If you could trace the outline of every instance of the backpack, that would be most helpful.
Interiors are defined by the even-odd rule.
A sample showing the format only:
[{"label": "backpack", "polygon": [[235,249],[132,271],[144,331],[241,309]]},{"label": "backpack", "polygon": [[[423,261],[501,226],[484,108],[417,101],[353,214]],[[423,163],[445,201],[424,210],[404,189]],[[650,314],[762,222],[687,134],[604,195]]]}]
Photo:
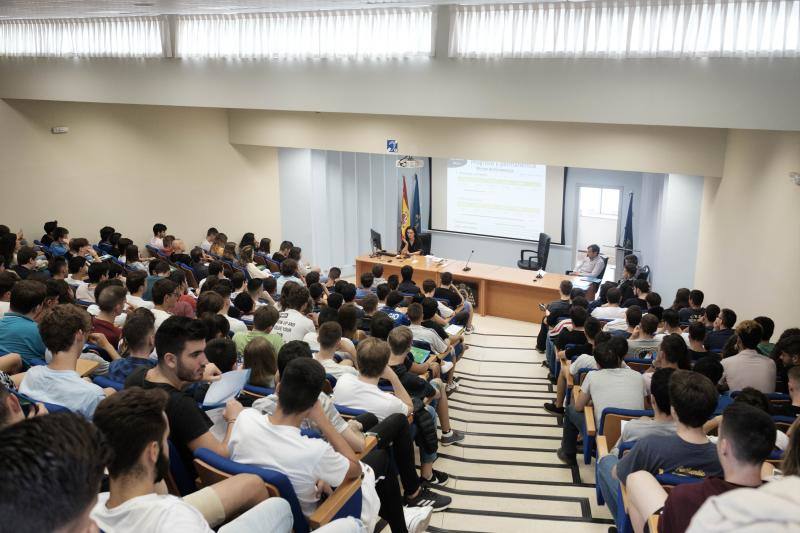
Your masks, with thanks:
[{"label": "backpack", "polygon": [[438,449],[438,437],[434,420],[426,408],[425,404],[418,398],[412,397],[414,412],[414,422],[418,428],[415,437],[415,441],[420,448],[428,454],[435,453]]}]

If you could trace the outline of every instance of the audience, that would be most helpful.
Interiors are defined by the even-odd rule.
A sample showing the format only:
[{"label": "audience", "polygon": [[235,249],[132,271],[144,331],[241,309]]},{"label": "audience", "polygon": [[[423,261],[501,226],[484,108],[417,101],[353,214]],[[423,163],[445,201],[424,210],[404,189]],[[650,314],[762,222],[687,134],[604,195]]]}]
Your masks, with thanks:
[{"label": "audience", "polygon": [[129,314],[122,329],[122,337],[127,348],[122,357],[111,362],[107,378],[120,383],[124,383],[128,376],[138,368],[143,366],[149,369],[155,366],[156,362],[151,356],[155,347],[155,318],[150,310],[142,307]]},{"label": "audience", "polygon": [[301,285],[293,285],[289,286],[285,301],[282,297],[281,303],[283,307],[278,319],[273,329],[274,333],[281,337],[284,343],[295,340],[301,340],[308,334],[316,333],[316,329],[313,320],[305,315],[309,306],[310,295],[307,288]]},{"label": "audience", "polygon": [[404,265],[401,269],[400,272],[402,280],[397,289],[400,293],[407,294],[415,294],[421,291],[420,290],[412,279],[414,271],[412,266],[408,265]]},{"label": "audience", "polygon": [[[713,322],[713,330],[707,334],[704,344],[709,351],[720,351],[731,336],[735,333],[733,329],[737,321],[737,316],[735,312],[726,308],[720,311]],[[707,311],[707,317],[710,319],[708,315],[708,308]]]},{"label": "audience", "polygon": [[[738,354],[721,360],[724,369],[723,380],[731,391],[738,391],[748,387],[752,387],[764,393],[770,393],[775,392],[776,374],[776,366],[774,360],[757,352],[758,346],[762,340],[763,331],[758,322],[751,320],[741,321],[736,330]],[[723,318],[727,309],[723,309]]]},{"label": "audience", "polygon": [[628,356],[638,358],[652,358],[655,351],[661,343],[661,339],[655,337],[659,322],[659,318],[650,313],[643,315],[639,324],[634,330],[628,341]]},{"label": "audience", "polygon": [[253,314],[253,329],[246,332],[238,332],[234,334],[233,339],[236,345],[237,351],[240,355],[244,353],[246,347],[254,338],[265,338],[272,346],[277,354],[283,344],[283,340],[281,336],[276,333],[272,333],[273,329],[279,318],[279,312],[271,305],[265,305],[257,308]]},{"label": "audience", "polygon": [[[37,323],[43,310],[43,306],[46,296],[46,286],[40,282],[31,280],[17,281],[11,290],[9,309],[0,322],[0,353],[15,353],[21,355],[25,369],[29,367],[35,360],[44,358],[46,347],[42,340]],[[90,333],[87,328],[86,333]]]},{"label": "audience", "polygon": [[112,346],[117,347],[122,337],[122,331],[116,324],[117,318],[122,315],[126,304],[126,289],[119,285],[110,285],[99,291],[97,302],[99,309],[99,314],[92,317],[92,333],[102,333]]}]

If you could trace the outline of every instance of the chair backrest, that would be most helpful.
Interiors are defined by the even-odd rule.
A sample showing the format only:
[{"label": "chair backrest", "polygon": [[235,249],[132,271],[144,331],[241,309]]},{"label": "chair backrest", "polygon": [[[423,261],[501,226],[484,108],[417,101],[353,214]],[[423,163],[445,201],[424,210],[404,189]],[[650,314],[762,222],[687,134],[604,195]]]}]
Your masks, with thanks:
[{"label": "chair backrest", "polygon": [[665,472],[656,475],[655,478],[663,487],[669,491],[669,488],[679,485],[697,483],[701,482],[705,479],[704,477],[688,476],[689,475],[676,474],[672,472]]},{"label": "chair backrest", "polygon": [[169,456],[169,465],[170,477],[167,481],[168,486],[172,484],[171,491],[177,491],[177,496],[184,496],[197,490],[191,471],[184,463],[174,443],[168,438]]},{"label": "chair backrest", "polygon": [[160,250],[153,246],[149,244],[146,244],[145,247],[151,255],[153,257],[159,257],[160,255]]},{"label": "chair backrest", "polygon": [[776,425],[776,428],[786,433],[791,425],[797,420],[793,417],[783,416],[773,416],[773,419]]},{"label": "chair backrest", "polygon": [[46,408],[48,413],[65,412],[70,412],[70,409],[61,405],[49,403],[50,402],[41,402],[36,400],[16,391],[11,391],[20,401],[21,405],[30,404],[42,403]]},{"label": "chair backrest", "polygon": [[191,288],[198,289],[198,283],[195,278],[194,271],[190,266],[184,263],[180,262],[174,263],[184,272],[188,286]]},{"label": "chair backrest", "polygon": [[578,371],[577,377],[577,381],[579,385],[582,385],[588,373],[596,370],[598,369],[588,368],[583,368]]},{"label": "chair backrest", "polygon": [[601,256],[602,259],[604,264],[603,268],[597,277],[602,280],[608,264],[609,258],[608,256]]},{"label": "chair backrest", "polygon": [[413,346],[426,350],[430,352],[434,352],[433,351],[429,343],[425,341],[419,340],[414,339],[413,341],[412,339],[412,346]]},{"label": "chair backrest", "polygon": [[352,418],[360,415],[366,413],[366,411],[361,409],[350,408],[339,404],[334,404],[336,409],[340,415],[346,418]]},{"label": "chair backrest", "polygon": [[598,431],[598,435],[605,435],[610,448],[620,439],[621,431],[622,421],[632,420],[644,416],[654,416],[653,410],[633,410],[613,408],[607,408],[603,410]]},{"label": "chair backrest", "polygon": [[420,246],[422,255],[430,255],[431,251],[431,247],[432,233],[422,232],[419,234]]},{"label": "chair backrest", "polygon": [[650,274],[650,268],[648,265],[644,265],[637,276],[636,275],[637,279],[645,280],[649,280]]},{"label": "chair backrest", "polygon": [[552,239],[548,234],[544,233],[540,233],[537,248],[537,262],[539,263],[540,269],[546,269]]},{"label": "chair backrest", "polygon": [[632,369],[640,373],[644,373],[649,369],[652,364],[652,360],[648,359],[631,358],[627,358],[623,361]]},{"label": "chair backrest", "polygon": [[112,380],[105,376],[93,376],[92,381],[97,385],[103,388],[112,388],[117,391],[121,391],[124,387],[124,383],[117,382]]},{"label": "chair backrest", "polygon": [[274,388],[270,388],[260,387],[248,384],[244,385],[244,391],[250,393],[255,396],[261,397],[265,397],[270,395],[274,393]]}]

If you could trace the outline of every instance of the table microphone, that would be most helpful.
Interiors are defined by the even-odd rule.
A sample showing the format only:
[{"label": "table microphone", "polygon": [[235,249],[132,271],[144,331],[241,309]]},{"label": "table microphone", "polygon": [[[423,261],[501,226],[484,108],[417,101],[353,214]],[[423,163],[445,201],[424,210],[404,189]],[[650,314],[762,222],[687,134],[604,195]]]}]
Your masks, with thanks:
[{"label": "table microphone", "polygon": [[468,266],[472,256],[474,254],[474,250],[471,250],[470,256],[468,258],[467,262],[465,263],[465,267],[461,270],[466,272],[471,270],[472,269]]}]

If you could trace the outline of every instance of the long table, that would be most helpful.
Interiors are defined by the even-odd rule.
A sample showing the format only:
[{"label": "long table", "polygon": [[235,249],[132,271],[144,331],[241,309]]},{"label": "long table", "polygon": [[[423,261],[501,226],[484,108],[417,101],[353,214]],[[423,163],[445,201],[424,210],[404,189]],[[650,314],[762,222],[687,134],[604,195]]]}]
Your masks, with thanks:
[{"label": "long table", "polygon": [[451,272],[455,282],[466,282],[477,287],[477,314],[488,315],[530,322],[541,322],[544,313],[537,307],[539,303],[547,303],[559,299],[559,287],[562,280],[567,279],[577,286],[590,285],[580,281],[577,277],[547,272],[542,279],[536,279],[536,272],[511,267],[470,262],[470,271],[463,271],[465,261],[445,259],[441,264],[422,256],[413,256],[406,258],[399,258],[387,256],[372,257],[368,255],[363,255],[356,258],[356,275],[358,279],[363,272],[370,271],[373,265],[380,264],[384,266],[384,277],[394,274],[400,275],[400,270],[403,266],[410,265],[414,268],[413,279],[419,287],[425,279],[434,279],[438,284],[442,273]]}]

